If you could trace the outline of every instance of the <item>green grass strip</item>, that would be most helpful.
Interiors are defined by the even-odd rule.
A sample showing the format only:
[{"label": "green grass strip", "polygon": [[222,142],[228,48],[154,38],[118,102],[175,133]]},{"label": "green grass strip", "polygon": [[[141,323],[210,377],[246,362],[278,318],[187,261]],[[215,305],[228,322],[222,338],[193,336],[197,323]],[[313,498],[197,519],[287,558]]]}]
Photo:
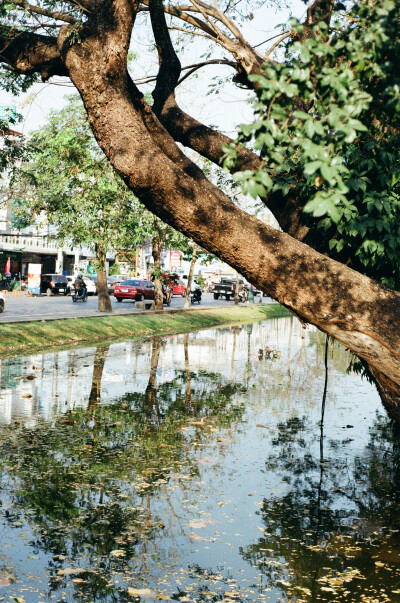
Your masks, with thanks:
[{"label": "green grass strip", "polygon": [[287,310],[277,304],[259,305],[255,304],[249,306],[223,307],[191,310],[179,312],[173,312],[148,313],[133,315],[104,315],[97,317],[82,317],[58,320],[37,321],[18,323],[0,323],[0,356],[12,356],[26,351],[30,352],[45,348],[62,347],[69,345],[104,341],[116,338],[133,338],[141,336],[153,336],[192,330],[197,330],[209,327],[230,324],[240,324],[258,321],[268,318],[290,315]]}]

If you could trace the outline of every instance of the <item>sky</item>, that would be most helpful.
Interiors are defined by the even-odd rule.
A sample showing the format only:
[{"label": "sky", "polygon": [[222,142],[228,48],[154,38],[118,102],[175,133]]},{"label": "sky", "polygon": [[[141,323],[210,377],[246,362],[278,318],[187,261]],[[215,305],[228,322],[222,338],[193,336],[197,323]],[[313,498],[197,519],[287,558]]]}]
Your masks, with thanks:
[{"label": "sky", "polygon": [[[218,89],[218,95],[207,95],[210,78],[223,74],[229,76],[232,71],[229,67],[208,67],[197,72],[198,77],[189,77],[178,90],[177,99],[182,108],[193,116],[208,125],[214,125],[229,136],[234,136],[237,124],[251,121],[252,113],[250,105],[246,103],[249,93],[230,84]],[[50,82],[33,86],[28,93],[16,98],[4,91],[0,91],[0,105],[15,104],[19,113],[23,115],[23,121],[16,129],[26,134],[44,124],[50,109],[60,109],[65,103],[65,95],[76,91],[67,78],[53,78]],[[280,31],[275,29],[277,25],[287,22],[291,15],[301,18],[304,14],[305,6],[301,0],[293,0],[291,11],[282,10],[277,13],[275,9],[264,7],[254,14],[254,19],[246,23],[242,30],[246,39],[251,43],[257,44]],[[156,74],[156,60],[154,54],[149,51],[147,35],[140,26],[134,30],[132,47],[139,55],[139,59],[133,63],[134,78]],[[205,59],[200,57],[205,49],[197,42],[188,44],[181,59],[183,66],[196,63]],[[221,49],[215,51],[214,56],[219,58],[230,57]],[[144,93],[147,88],[141,87]]]}]

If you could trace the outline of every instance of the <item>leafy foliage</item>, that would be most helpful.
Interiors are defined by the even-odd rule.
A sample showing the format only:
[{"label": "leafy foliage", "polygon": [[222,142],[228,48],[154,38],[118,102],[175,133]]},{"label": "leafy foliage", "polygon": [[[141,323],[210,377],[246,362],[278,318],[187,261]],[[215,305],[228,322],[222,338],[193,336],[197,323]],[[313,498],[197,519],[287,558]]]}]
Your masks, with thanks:
[{"label": "leafy foliage", "polygon": [[[62,112],[51,112],[47,126],[33,132],[27,144],[23,164],[13,166],[12,187],[14,194],[14,226],[21,228],[30,224],[39,216],[54,227],[53,236],[62,242],[73,245],[100,246],[105,251],[134,247],[153,236],[155,217],[146,210],[116,174],[99,148],[91,132],[86,115],[79,99],[73,95]],[[176,232],[170,229],[172,238]]]},{"label": "leafy foliage", "polygon": [[[400,74],[398,68],[400,53],[400,6],[398,0],[381,0],[372,4],[362,0],[356,4],[348,15],[345,30],[338,17],[331,31],[324,22],[317,23],[308,36],[303,25],[296,21],[291,22],[300,40],[290,42],[287,49],[287,60],[283,63],[267,63],[263,75],[250,76],[257,86],[257,98],[254,105],[257,119],[254,123],[241,126],[239,142],[252,144],[265,161],[265,167],[257,172],[247,171],[236,174],[245,192],[255,197],[278,192],[284,195],[294,194],[304,203],[304,211],[319,219],[319,224],[329,235],[331,252],[340,259],[353,258],[353,265],[370,275],[380,277],[386,284],[399,288],[400,220],[400,95]],[[235,163],[237,147],[233,144],[225,148],[225,166],[229,168]]]}]

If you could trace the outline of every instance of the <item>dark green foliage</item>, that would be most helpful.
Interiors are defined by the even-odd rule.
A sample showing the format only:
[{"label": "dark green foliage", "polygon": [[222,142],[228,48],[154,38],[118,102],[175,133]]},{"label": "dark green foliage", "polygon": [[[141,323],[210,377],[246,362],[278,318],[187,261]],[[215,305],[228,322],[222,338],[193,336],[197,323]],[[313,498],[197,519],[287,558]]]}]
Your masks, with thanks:
[{"label": "dark green foliage", "polygon": [[[400,222],[399,196],[400,192],[400,72],[398,68],[400,56],[400,5],[398,0],[381,0],[371,5],[363,0],[355,5],[349,14],[335,22],[331,30],[323,21],[314,27],[311,36],[304,41],[291,42],[287,49],[287,60],[281,64],[267,63],[263,76],[251,76],[258,86],[255,107],[257,122],[241,126],[239,142],[251,144],[265,161],[265,168],[257,172],[247,171],[236,175],[246,192],[254,197],[277,193],[294,195],[306,212],[319,219],[319,226],[328,233],[331,253],[369,275],[379,278],[391,287],[399,288]],[[236,146],[226,147],[225,164],[228,169],[236,161]],[[305,33],[303,25],[293,20],[292,25],[300,37]]]}]

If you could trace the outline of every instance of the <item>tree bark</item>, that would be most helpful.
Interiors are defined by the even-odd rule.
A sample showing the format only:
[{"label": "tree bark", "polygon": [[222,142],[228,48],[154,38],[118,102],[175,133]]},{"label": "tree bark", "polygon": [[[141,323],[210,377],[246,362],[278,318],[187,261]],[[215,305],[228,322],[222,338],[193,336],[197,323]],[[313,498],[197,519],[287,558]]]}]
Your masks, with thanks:
[{"label": "tree bark", "polygon": [[185,309],[189,308],[190,304],[191,289],[193,277],[194,269],[196,261],[197,251],[198,246],[195,244],[193,244],[193,248],[191,262],[188,277],[186,292],[184,306]]},{"label": "tree bark", "polygon": [[106,252],[100,244],[96,244],[95,248],[96,254],[96,259],[98,267],[97,274],[97,283],[98,303],[98,307],[99,311],[106,312],[112,312],[112,307],[111,300],[109,295],[106,271]]}]

